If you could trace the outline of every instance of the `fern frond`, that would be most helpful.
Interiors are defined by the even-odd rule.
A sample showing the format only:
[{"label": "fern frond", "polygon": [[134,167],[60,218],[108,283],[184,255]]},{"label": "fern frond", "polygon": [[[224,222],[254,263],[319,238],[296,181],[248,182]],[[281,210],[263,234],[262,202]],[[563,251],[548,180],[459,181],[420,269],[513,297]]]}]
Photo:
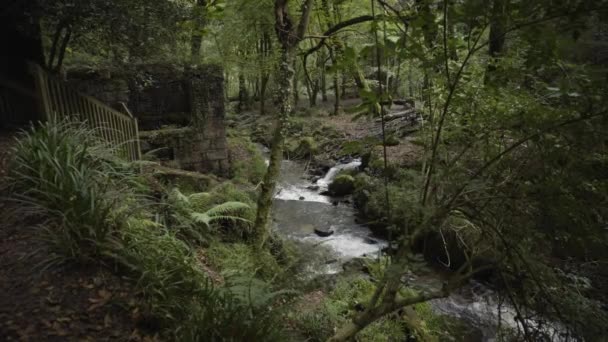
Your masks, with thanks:
[{"label": "fern frond", "polygon": [[216,216],[220,216],[226,214],[238,212],[238,211],[251,209],[250,206],[242,202],[230,201],[231,202],[226,202],[218,205],[208,210],[208,211],[205,213],[211,217]]}]

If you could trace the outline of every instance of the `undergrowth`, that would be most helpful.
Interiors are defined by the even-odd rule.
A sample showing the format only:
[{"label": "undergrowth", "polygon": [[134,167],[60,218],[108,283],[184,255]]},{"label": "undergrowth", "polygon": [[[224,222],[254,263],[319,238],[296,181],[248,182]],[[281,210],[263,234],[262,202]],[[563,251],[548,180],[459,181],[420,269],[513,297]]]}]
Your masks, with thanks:
[{"label": "undergrowth", "polygon": [[[16,203],[14,215],[39,221],[39,234],[52,252],[47,265],[77,261],[103,267],[113,266],[115,272],[132,280],[144,304],[143,310],[148,320],[169,340],[186,341],[277,341],[284,340],[275,302],[287,291],[273,291],[272,285],[248,274],[225,274],[225,283],[223,287],[211,282],[197,257],[194,232],[210,237],[214,229],[223,228],[218,223],[248,224],[252,209],[252,198],[230,185],[224,185],[206,194],[194,194],[186,196],[177,190],[161,196],[172,203],[163,205],[144,196],[148,191],[144,177],[140,177],[132,166],[114,157],[111,150],[96,138],[95,132],[88,130],[82,125],[70,123],[46,123],[32,128],[21,135],[13,151],[14,158],[10,170],[10,198]],[[165,220],[163,210],[188,220],[191,226],[187,233],[177,225],[177,220]]]}]

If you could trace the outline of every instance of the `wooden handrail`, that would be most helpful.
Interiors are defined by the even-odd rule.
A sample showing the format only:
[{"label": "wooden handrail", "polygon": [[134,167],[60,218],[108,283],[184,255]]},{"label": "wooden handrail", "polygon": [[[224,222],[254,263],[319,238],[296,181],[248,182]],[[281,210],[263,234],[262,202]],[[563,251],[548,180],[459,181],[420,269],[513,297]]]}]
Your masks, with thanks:
[{"label": "wooden handrail", "polygon": [[133,117],[125,104],[121,103],[125,113],[119,111],[90,96],[81,93],[73,89],[60,80],[50,75],[40,66],[32,63],[29,68],[34,77],[41,109],[47,120],[58,120],[64,118],[76,119],[83,122],[98,133],[100,137],[115,147],[131,161],[141,159],[141,154],[137,119]]}]

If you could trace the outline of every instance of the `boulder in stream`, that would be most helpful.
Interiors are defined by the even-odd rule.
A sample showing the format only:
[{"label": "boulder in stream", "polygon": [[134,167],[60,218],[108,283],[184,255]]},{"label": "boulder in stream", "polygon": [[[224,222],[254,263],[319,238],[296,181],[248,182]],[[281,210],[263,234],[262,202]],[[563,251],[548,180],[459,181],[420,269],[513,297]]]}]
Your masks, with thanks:
[{"label": "boulder in stream", "polygon": [[336,177],[329,186],[328,189],[331,194],[335,196],[344,196],[349,195],[353,193],[355,189],[355,180],[351,175],[341,174]]},{"label": "boulder in stream", "polygon": [[330,228],[315,228],[314,231],[318,236],[323,237],[327,237],[332,235],[333,233],[334,235],[334,230]]}]

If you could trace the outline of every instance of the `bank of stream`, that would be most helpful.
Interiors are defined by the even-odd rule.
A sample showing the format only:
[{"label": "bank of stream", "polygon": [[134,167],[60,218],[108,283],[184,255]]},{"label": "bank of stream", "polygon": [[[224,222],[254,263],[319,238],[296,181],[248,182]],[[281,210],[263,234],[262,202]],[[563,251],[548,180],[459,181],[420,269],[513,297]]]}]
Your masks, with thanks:
[{"label": "bank of stream", "polygon": [[[307,261],[305,269],[299,276],[311,278],[318,275],[342,273],[344,264],[357,258],[371,258],[378,257],[387,245],[386,241],[372,234],[369,228],[359,223],[356,211],[350,201],[324,195],[330,182],[340,171],[358,168],[361,161],[353,160],[339,164],[330,169],[325,176],[313,183],[306,173],[306,167],[302,162],[286,160],[282,162],[281,176],[275,196],[273,215],[273,227],[281,235],[295,242],[300,248],[303,259]],[[517,330],[519,326],[515,309],[505,303],[501,304],[497,293],[484,284],[471,281],[466,287],[446,298],[431,301],[431,307],[437,315],[449,317],[465,325],[467,332],[464,341],[497,341],[502,327]],[[439,288],[442,283],[442,277],[440,273],[424,274],[410,274],[405,280],[412,288]],[[549,341],[565,341],[554,323],[540,329]],[[322,237],[314,230],[329,231],[333,232],[330,236]]]}]

